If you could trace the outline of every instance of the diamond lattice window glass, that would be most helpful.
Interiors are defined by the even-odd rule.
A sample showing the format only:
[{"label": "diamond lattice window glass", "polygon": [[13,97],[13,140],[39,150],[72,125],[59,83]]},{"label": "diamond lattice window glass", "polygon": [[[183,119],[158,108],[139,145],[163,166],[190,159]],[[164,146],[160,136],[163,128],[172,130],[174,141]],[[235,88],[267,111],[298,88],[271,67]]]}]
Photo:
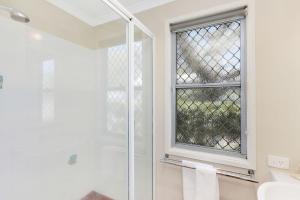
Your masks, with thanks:
[{"label": "diamond lattice window glass", "polygon": [[174,48],[176,48],[176,55],[173,56],[176,61],[174,83],[175,91],[174,100],[176,112],[174,118],[175,124],[175,132],[174,141],[176,145],[203,149],[203,148],[242,155],[246,155],[244,144],[242,121],[244,120],[243,111],[244,90],[242,86],[243,80],[242,72],[243,66],[243,57],[242,53],[244,49],[243,36],[243,27],[244,19],[232,19],[193,28],[188,28],[174,32]]}]

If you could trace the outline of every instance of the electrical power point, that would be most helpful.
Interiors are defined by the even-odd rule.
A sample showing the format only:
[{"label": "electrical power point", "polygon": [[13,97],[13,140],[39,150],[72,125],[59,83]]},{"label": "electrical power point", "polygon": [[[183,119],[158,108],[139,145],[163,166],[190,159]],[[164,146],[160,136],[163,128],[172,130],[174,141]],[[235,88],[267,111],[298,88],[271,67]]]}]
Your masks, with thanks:
[{"label": "electrical power point", "polygon": [[289,169],[290,162],[289,158],[285,157],[276,156],[272,155],[269,155],[268,158],[268,166],[275,168],[282,169]]}]

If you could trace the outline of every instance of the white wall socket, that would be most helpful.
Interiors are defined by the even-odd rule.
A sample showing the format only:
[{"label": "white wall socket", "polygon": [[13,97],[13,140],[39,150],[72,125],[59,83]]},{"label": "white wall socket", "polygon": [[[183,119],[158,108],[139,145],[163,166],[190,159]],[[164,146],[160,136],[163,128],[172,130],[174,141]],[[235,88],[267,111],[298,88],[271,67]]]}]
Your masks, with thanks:
[{"label": "white wall socket", "polygon": [[282,169],[289,169],[289,162],[290,162],[289,158],[285,157],[284,157],[269,155],[268,158],[268,165],[271,167]]}]

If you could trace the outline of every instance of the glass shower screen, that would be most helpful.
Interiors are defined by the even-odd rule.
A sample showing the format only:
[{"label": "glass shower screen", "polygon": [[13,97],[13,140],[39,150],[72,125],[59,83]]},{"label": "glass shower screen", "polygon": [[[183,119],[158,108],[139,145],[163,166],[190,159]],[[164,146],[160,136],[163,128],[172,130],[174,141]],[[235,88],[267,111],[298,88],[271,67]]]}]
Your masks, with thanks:
[{"label": "glass shower screen", "polygon": [[153,159],[153,152],[152,148],[153,144],[152,135],[153,130],[152,125],[153,111],[152,113],[153,97],[152,99],[153,91],[152,75],[153,55],[153,42],[152,38],[143,32],[139,27],[135,26],[134,29],[134,110],[135,114],[134,116],[135,120],[134,139],[134,165],[135,187],[134,191],[135,195],[135,199],[152,200],[152,183],[153,171],[152,167]]},{"label": "glass shower screen", "polygon": [[[0,92],[0,154],[1,158],[0,173],[0,199],[15,200],[92,200],[104,197],[116,200],[152,199],[152,39],[136,26],[130,33],[129,26],[135,23],[131,16],[120,6],[109,0],[102,1],[96,0],[85,1],[81,0],[70,1],[66,0],[30,0],[24,1],[0,0],[0,6],[17,9],[30,18],[29,24],[13,20],[5,10],[0,10],[0,77],[4,80]],[[130,72],[134,74],[134,86],[129,83]],[[135,140],[130,149],[130,138]],[[134,187],[130,188],[128,183],[134,183]],[[130,130],[130,121],[135,122]],[[134,161],[134,165],[130,165],[129,160]],[[135,95],[130,99],[130,92]],[[129,114],[132,109],[135,115]]]}]

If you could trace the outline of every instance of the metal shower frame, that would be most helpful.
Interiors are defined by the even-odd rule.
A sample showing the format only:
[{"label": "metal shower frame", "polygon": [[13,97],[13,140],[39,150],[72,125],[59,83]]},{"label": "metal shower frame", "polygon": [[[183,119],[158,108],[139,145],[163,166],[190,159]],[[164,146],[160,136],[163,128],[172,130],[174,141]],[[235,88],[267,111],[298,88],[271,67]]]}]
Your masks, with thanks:
[{"label": "metal shower frame", "polygon": [[135,188],[135,170],[134,165],[135,161],[134,156],[135,147],[134,138],[135,134],[134,129],[134,71],[134,28],[136,27],[143,31],[147,35],[152,39],[152,56],[153,60],[152,81],[152,103],[152,117],[153,115],[152,124],[152,199],[155,200],[155,175],[154,177],[155,167],[154,163],[155,159],[155,149],[153,143],[155,138],[154,129],[154,115],[155,117],[154,108],[155,103],[154,94],[154,90],[155,86],[154,81],[154,76],[155,72],[154,67],[154,50],[155,38],[153,33],[143,24],[131,13],[122,5],[116,0],[100,0],[107,5],[124,19],[128,22],[127,31],[128,57],[128,64],[129,68],[128,72],[129,82],[128,80],[129,95],[128,93],[129,98],[128,111],[129,109],[128,118],[129,123],[128,128],[128,181],[128,200],[135,200],[135,194],[134,196]]}]

